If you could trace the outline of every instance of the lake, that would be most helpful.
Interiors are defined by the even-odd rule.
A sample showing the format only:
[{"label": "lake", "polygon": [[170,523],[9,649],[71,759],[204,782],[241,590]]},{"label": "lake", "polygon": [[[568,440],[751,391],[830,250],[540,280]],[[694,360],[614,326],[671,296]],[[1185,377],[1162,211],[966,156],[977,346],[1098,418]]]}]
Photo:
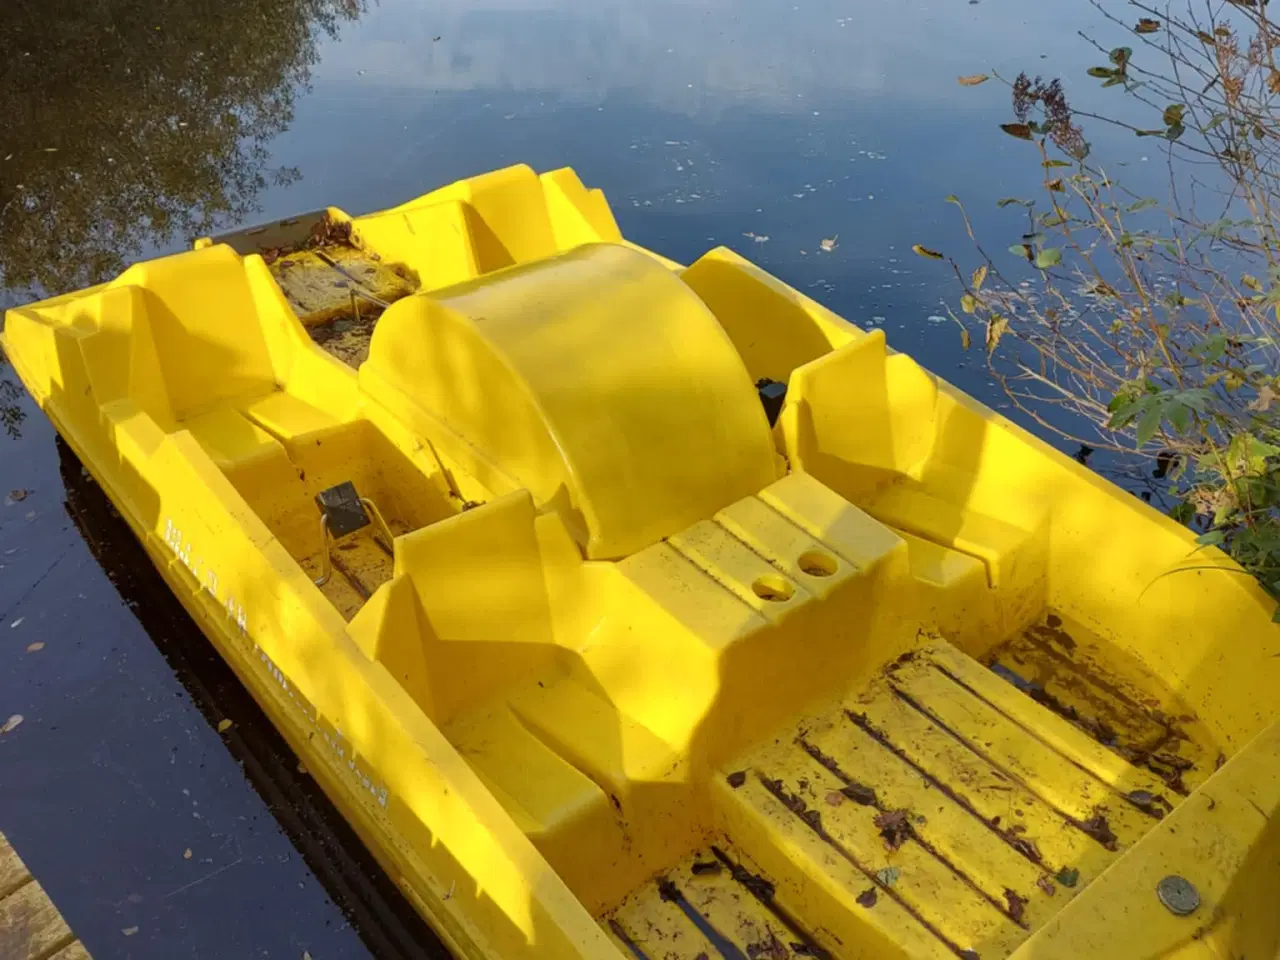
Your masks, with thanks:
[{"label": "lake", "polygon": [[[1010,0],[727,2],[512,0],[424,4],[410,0],[97,0],[13,0],[0,27],[4,143],[0,153],[0,301],[5,307],[106,279],[134,260],[182,249],[202,233],[334,204],[354,214],[392,205],[458,178],[521,161],[541,170],[571,164],[589,186],[603,188],[627,237],[685,263],[713,246],[726,244],[857,324],[884,328],[892,345],[986,402],[1006,408],[978,350],[966,352],[945,307],[959,298],[947,266],[911,253],[917,243],[977,262],[949,193],[962,198],[978,233],[1000,252],[1021,233],[1026,217],[996,199],[1031,193],[1043,178],[1033,148],[997,129],[1011,118],[1008,89],[997,80],[965,87],[956,78],[986,72],[1062,75],[1073,102],[1097,110],[1109,95],[1083,69],[1102,58],[1077,31],[1093,31],[1104,44],[1125,42],[1090,3],[1032,4]],[[122,523],[3,368],[0,392],[8,438],[1,437],[0,588],[0,715],[22,714],[23,725],[0,740],[0,827],[96,957],[409,957],[425,933],[162,585]],[[1154,144],[1106,130],[1090,131],[1097,155],[1127,166],[1129,182],[1158,185],[1168,173]]]}]

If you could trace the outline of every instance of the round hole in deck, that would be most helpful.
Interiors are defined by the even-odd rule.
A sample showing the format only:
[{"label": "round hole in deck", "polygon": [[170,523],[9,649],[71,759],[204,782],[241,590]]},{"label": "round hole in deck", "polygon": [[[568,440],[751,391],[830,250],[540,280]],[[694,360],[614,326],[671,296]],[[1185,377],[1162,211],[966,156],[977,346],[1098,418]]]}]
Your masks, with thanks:
[{"label": "round hole in deck", "polygon": [[802,554],[798,559],[798,566],[803,573],[815,577],[826,577],[834,575],[838,569],[838,561],[828,553],[817,550],[810,550]]},{"label": "round hole in deck", "polygon": [[752,585],[753,592],[762,599],[773,602],[784,602],[790,599],[794,593],[794,589],[792,585],[780,576],[772,575],[768,575],[757,578]]}]

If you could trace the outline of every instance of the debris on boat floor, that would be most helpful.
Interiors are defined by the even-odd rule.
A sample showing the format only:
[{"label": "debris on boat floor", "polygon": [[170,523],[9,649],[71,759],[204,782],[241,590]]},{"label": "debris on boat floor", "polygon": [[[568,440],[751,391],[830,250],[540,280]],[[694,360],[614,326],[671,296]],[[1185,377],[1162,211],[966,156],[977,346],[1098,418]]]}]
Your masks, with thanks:
[{"label": "debris on boat floor", "polygon": [[285,297],[316,343],[345,363],[355,368],[368,357],[369,342],[377,319],[390,304],[418,289],[418,280],[401,265],[384,263],[376,253],[362,249],[351,239],[351,224],[325,216],[316,223],[303,241],[290,248],[270,248],[261,254]]},{"label": "debris on boat floor", "polygon": [[[1133,656],[1053,612],[1041,621],[999,646],[986,657],[987,668],[1006,682],[1087,733],[1090,737],[1130,763],[1155,773],[1174,794],[1185,795],[1213,771],[1209,759],[1219,751],[1210,734],[1188,705]],[[1171,809],[1167,798],[1140,790],[1127,797],[1131,803],[1158,818]]]}]

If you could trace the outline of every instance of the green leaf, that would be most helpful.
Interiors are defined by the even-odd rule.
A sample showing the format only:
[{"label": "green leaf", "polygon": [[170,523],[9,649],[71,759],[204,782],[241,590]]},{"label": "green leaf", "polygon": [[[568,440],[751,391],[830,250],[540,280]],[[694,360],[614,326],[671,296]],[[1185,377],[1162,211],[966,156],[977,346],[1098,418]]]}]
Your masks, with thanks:
[{"label": "green leaf", "polygon": [[1211,116],[1211,118],[1203,129],[1206,131],[1214,129],[1228,119],[1227,115],[1223,113],[1216,113]]},{"label": "green leaf", "polygon": [[1088,69],[1087,72],[1089,76],[1097,78],[1110,78],[1116,76],[1116,72],[1113,68],[1096,66]]},{"label": "green leaf", "polygon": [[1058,159],[1053,158],[1042,161],[1042,166],[1049,168],[1063,168],[1073,166],[1069,162]]},{"label": "green leaf", "polygon": [[1174,402],[1167,407],[1167,418],[1176,431],[1180,434],[1184,434],[1190,429],[1190,419],[1191,409],[1186,405]]},{"label": "green leaf", "polygon": [[1126,209],[1131,213],[1154,207],[1158,205],[1158,201],[1154,198],[1147,197],[1139,200],[1129,205]]},{"label": "green leaf", "polygon": [[1124,83],[1125,78],[1123,74],[1118,74],[1105,81],[1101,86],[1104,88],[1115,86]]},{"label": "green leaf", "polygon": [[1202,546],[1214,546],[1222,544],[1225,539],[1225,535],[1224,531],[1218,530],[1212,530],[1198,536],[1195,542]]},{"label": "green leaf", "polygon": [[1013,205],[1031,206],[1031,201],[1024,200],[1012,197],[999,198],[996,205],[1001,208]]},{"label": "green leaf", "polygon": [[1154,436],[1159,429],[1163,418],[1163,410],[1161,404],[1153,403],[1148,406],[1139,419],[1136,429],[1136,440],[1139,448],[1145,446]]},{"label": "green leaf", "polygon": [[1041,269],[1047,269],[1060,263],[1062,258],[1061,251],[1055,248],[1045,248],[1040,251],[1035,258],[1035,265]]},{"label": "green leaf", "polygon": [[1000,129],[1013,137],[1025,140],[1032,140],[1032,135],[1031,127],[1027,124],[1021,123],[1006,123],[1000,125]]},{"label": "green leaf", "polygon": [[1010,252],[1027,260],[1031,260],[1033,256],[1033,252],[1030,246],[1026,244],[1014,244],[1008,248]]},{"label": "green leaf", "polygon": [[1248,289],[1261,294],[1263,289],[1259,280],[1251,275],[1247,274],[1243,274],[1241,278],[1241,284]]},{"label": "green leaf", "polygon": [[1063,224],[1065,220],[1062,216],[1056,213],[1047,213],[1038,218],[1041,225],[1047,227],[1055,227]]},{"label": "green leaf", "polygon": [[1135,131],[1135,134],[1139,137],[1152,137],[1150,136],[1162,137],[1166,135],[1166,130],[1140,129]]},{"label": "green leaf", "polygon": [[946,202],[951,203],[959,205],[960,201],[958,197],[954,194],[949,194],[944,198]]},{"label": "green leaf", "polygon": [[1185,126],[1180,122],[1171,124],[1165,133],[1165,137],[1171,141],[1179,139],[1185,131]]}]

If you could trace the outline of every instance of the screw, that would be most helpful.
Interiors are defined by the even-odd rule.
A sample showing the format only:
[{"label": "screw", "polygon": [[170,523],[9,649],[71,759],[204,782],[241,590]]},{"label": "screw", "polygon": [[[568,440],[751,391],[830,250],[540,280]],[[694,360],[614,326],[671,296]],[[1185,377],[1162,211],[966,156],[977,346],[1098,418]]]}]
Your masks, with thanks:
[{"label": "screw", "polygon": [[1169,875],[1160,880],[1156,888],[1157,895],[1164,906],[1177,916],[1188,916],[1200,906],[1200,895],[1194,886],[1183,877],[1176,875]]}]

